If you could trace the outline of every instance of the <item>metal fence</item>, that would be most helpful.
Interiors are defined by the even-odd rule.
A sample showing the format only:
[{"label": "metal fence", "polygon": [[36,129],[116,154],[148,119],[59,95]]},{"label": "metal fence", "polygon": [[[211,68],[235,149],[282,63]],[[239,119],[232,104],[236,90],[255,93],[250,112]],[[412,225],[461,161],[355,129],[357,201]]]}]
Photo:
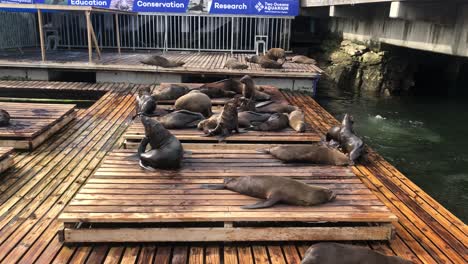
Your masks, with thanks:
[{"label": "metal fence", "polygon": [[0,11],[0,49],[18,48],[31,47],[38,45],[37,29],[36,18],[34,13],[28,13],[6,12]]},{"label": "metal fence", "polygon": [[[279,47],[289,51],[290,47],[291,25],[292,17],[245,17],[231,16],[156,14],[141,14],[137,16],[125,15],[119,15],[120,40],[122,48],[135,49],[185,50],[192,51],[217,51],[250,52],[255,50],[255,35],[261,35],[268,36],[268,47]],[[45,17],[45,23],[52,25],[59,28],[60,47],[71,48],[83,48],[87,46],[86,23],[84,15],[80,14],[58,13],[48,13]],[[111,14],[93,14],[92,22],[100,47],[107,48],[117,48],[115,17]]]}]

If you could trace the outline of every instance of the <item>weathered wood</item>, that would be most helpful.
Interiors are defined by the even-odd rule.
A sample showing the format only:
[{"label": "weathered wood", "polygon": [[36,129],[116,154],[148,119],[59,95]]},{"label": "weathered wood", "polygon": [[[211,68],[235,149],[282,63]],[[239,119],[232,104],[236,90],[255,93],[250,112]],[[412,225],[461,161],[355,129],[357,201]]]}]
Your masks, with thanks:
[{"label": "weathered wood", "polygon": [[39,9],[37,9],[38,20],[39,34],[40,42],[41,58],[42,62],[45,62],[46,58],[44,41],[44,37],[43,22],[42,11]]},{"label": "weathered wood", "polygon": [[90,11],[85,11],[86,25],[87,36],[88,54],[88,63],[92,63],[92,39],[91,25],[92,27],[91,20],[90,15],[91,15]]},{"label": "weathered wood", "polygon": [[65,229],[65,242],[69,243],[82,242],[155,242],[205,242],[228,241],[321,241],[331,240],[334,241],[341,240],[345,241],[368,240],[387,240],[391,239],[393,226],[386,224],[378,226],[342,227],[314,227],[302,228],[298,227],[276,228],[264,228],[260,227],[256,228],[124,228],[106,229],[102,228],[84,229]]},{"label": "weathered wood", "polygon": [[118,54],[121,55],[120,36],[120,32],[119,19],[119,15],[117,14],[115,14],[115,27],[116,39]]},{"label": "weathered wood", "polygon": [[17,149],[24,149],[31,150],[35,148],[75,118],[76,114],[75,109],[75,105],[63,104],[45,104],[23,103],[12,103],[0,102],[0,108],[4,109],[10,113],[11,117],[11,125],[9,126],[0,128],[0,147],[13,147]]},{"label": "weathered wood", "polygon": [[8,169],[13,166],[13,158],[12,153],[13,155],[14,149],[13,148],[5,147],[0,147],[0,174]]}]

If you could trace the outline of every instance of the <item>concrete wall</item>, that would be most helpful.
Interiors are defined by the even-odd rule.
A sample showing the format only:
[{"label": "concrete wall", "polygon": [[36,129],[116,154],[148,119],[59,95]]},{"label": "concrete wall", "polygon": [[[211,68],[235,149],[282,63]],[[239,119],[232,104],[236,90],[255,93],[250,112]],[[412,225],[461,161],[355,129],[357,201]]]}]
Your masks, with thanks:
[{"label": "concrete wall", "polygon": [[[453,23],[446,24],[442,24],[438,22],[422,21],[399,18],[390,18],[390,3],[384,4],[375,4],[371,5],[371,11],[365,13],[359,12],[354,16],[349,12],[334,12],[339,13],[350,14],[340,17],[330,17],[330,22],[329,27],[332,32],[342,33],[345,39],[357,40],[367,42],[372,41],[385,43],[399,46],[458,56],[468,57],[468,3],[457,3],[453,13]],[[353,6],[347,6],[348,10],[352,10]],[[424,8],[420,11],[424,13]]]}]

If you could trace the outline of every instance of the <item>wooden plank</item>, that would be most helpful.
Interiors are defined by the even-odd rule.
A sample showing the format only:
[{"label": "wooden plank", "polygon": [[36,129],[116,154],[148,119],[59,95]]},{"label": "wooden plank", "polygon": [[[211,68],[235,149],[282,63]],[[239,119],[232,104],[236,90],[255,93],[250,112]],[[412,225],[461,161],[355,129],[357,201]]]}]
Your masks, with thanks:
[{"label": "wooden plank", "polygon": [[204,242],[227,241],[310,241],[315,240],[320,241],[331,240],[335,241],[340,240],[344,241],[361,240],[389,240],[392,236],[392,226],[387,224],[377,226],[345,227],[312,227],[302,228],[298,227],[276,228],[264,228],[260,227],[256,228],[125,228],[105,229],[101,228],[85,229],[78,229],[64,228],[64,241],[68,243],[85,242],[95,243],[104,242],[184,242],[191,241]]},{"label": "wooden plank", "polygon": [[37,9],[38,21],[39,32],[40,44],[41,56],[42,62],[45,62],[46,58],[44,41],[44,37],[43,26],[43,22],[42,11],[39,9]]}]

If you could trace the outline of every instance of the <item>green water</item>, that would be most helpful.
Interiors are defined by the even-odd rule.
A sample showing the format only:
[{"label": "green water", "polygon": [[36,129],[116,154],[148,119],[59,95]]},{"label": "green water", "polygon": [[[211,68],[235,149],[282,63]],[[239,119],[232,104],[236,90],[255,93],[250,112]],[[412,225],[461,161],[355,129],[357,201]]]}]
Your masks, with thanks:
[{"label": "green water", "polygon": [[466,223],[468,218],[468,98],[422,97],[379,98],[368,96],[361,96],[354,94],[356,93],[328,88],[320,90],[316,98],[323,107],[340,120],[345,113],[350,113],[354,116],[356,133],[369,145],[425,191]]}]

